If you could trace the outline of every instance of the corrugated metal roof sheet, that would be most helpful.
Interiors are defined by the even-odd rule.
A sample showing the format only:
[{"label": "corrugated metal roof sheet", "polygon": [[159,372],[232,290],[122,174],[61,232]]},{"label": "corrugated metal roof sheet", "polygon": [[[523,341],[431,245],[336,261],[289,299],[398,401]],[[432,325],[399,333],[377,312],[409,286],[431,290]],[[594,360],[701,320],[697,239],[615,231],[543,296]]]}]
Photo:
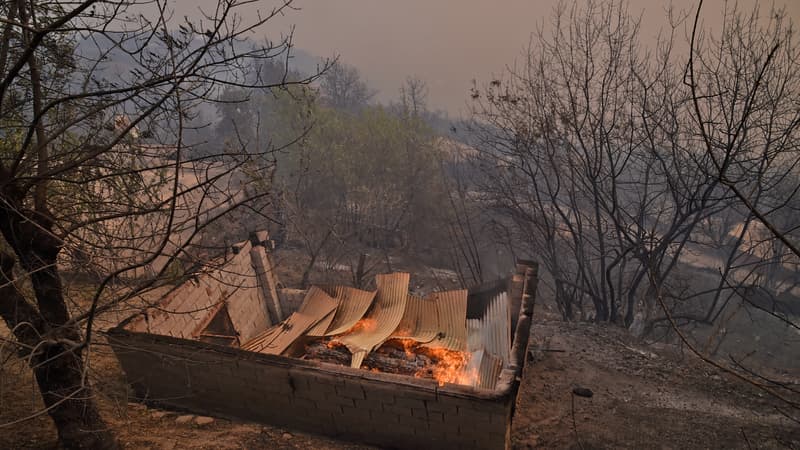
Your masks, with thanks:
[{"label": "corrugated metal roof sheet", "polygon": [[360,367],[363,362],[364,359],[368,353],[368,351],[366,350],[357,350],[352,353],[351,367],[358,368]]},{"label": "corrugated metal roof sheet", "polygon": [[482,319],[467,319],[468,337],[468,351],[474,351],[484,349],[496,357],[501,359],[504,365],[508,362],[511,345],[510,311],[507,291],[496,294],[490,301]]},{"label": "corrugated metal roof sheet", "polygon": [[247,350],[276,355],[284,353],[297,339],[306,334],[307,331],[331,315],[336,307],[335,302],[318,301],[312,304],[305,313],[299,311],[292,314],[281,323],[266,330],[241,347]]},{"label": "corrugated metal roof sheet", "polygon": [[307,292],[305,298],[297,312],[314,317],[321,317],[321,320],[306,332],[306,335],[314,337],[325,336],[334,318],[334,311],[336,311],[339,302],[333,298],[324,291],[316,286],[312,286]]},{"label": "corrugated metal roof sheet", "polygon": [[439,322],[437,306],[435,302],[431,299],[425,299],[409,293],[405,313],[397,328],[390,337],[390,339],[410,339],[418,342],[425,343],[434,340],[439,332]]},{"label": "corrugated metal roof sheet", "polygon": [[297,313],[293,313],[284,321],[266,330],[242,346],[243,349],[251,351],[269,354],[278,355],[282,353],[296,340],[300,337],[315,323],[315,318]]},{"label": "corrugated metal roof sheet", "polygon": [[[187,281],[174,290],[165,298],[161,300],[158,308],[149,308],[147,313],[129,324],[128,328],[135,331],[146,331],[152,333],[187,338],[197,334],[198,328],[206,323],[220,302],[226,302],[235,295],[240,295],[256,285],[254,273],[249,263],[249,254],[240,252],[224,262],[224,266],[198,273],[194,281]],[[229,312],[237,331],[248,337],[256,334],[258,330],[245,327],[233,308]],[[245,252],[249,252],[250,246],[249,240],[237,245]],[[260,326],[267,325],[265,320]],[[241,333],[241,329],[245,329],[246,333]]]},{"label": "corrugated metal roof sheet", "polygon": [[360,352],[369,352],[382,343],[395,331],[403,317],[406,307],[410,277],[410,273],[391,273],[393,274],[376,275],[377,293],[371,308],[360,322],[363,326],[358,323],[346,334],[341,336],[337,339],[347,346],[354,355],[350,366],[356,368],[360,367],[363,356],[359,359],[355,356]]},{"label": "corrugated metal roof sheet", "polygon": [[477,374],[472,384],[474,387],[478,387],[486,389],[494,389],[503,367],[503,362],[500,358],[496,357],[482,349],[477,351],[473,352],[469,362],[465,368],[465,372],[469,374],[473,372]]},{"label": "corrugated metal roof sheet", "polygon": [[334,316],[333,320],[325,334],[328,336],[344,333],[351,328],[362,318],[369,308],[375,297],[377,291],[365,291],[350,287],[340,286],[334,287],[335,298],[340,303]]},{"label": "corrugated metal roof sheet", "polygon": [[438,311],[439,333],[437,337],[425,346],[432,347],[441,347],[457,351],[466,351],[467,347],[467,335],[466,322],[467,300],[468,290],[455,290],[433,293],[428,295],[428,298],[435,302]]},{"label": "corrugated metal roof sheet", "polygon": [[281,325],[279,324],[266,329],[257,335],[257,336],[241,345],[241,349],[250,351],[259,352],[268,347],[275,337],[281,330]]}]

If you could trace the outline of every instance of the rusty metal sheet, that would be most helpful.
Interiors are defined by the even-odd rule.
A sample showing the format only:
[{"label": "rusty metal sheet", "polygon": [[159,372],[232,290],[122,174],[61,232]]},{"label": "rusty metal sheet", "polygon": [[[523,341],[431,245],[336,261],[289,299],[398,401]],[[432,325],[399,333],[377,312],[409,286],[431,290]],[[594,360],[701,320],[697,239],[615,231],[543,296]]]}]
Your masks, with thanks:
[{"label": "rusty metal sheet", "polygon": [[427,343],[434,340],[439,332],[439,322],[437,306],[433,300],[424,298],[409,293],[405,313],[397,328],[390,337],[390,339],[410,339],[422,343]]},{"label": "rusty metal sheet", "polygon": [[304,300],[297,312],[303,314],[313,317],[320,317],[320,321],[306,332],[306,336],[318,337],[325,336],[327,331],[333,320],[339,302],[333,298],[324,291],[316,286],[312,286],[307,292]]},{"label": "rusty metal sheet", "polygon": [[467,333],[466,320],[467,302],[468,290],[454,290],[448,291],[431,293],[426,297],[435,303],[438,311],[439,333],[435,339],[425,345],[429,347],[438,348],[439,347],[457,351],[466,351],[467,347]]},{"label": "rusty metal sheet", "polygon": [[483,317],[476,319],[467,319],[468,337],[468,351],[475,351],[483,349],[502,360],[504,365],[508,362],[511,346],[511,330],[510,309],[507,292],[503,291],[491,299]]},{"label": "rusty metal sheet", "polygon": [[376,291],[366,291],[350,287],[342,286],[334,286],[334,297],[339,303],[332,322],[326,331],[325,335],[330,336],[344,333],[355,325],[364,315],[371,305],[376,295]]},{"label": "rusty metal sheet", "polygon": [[[336,339],[347,346],[354,356],[351,362],[351,367],[360,368],[362,357],[386,340],[396,329],[403,317],[406,307],[410,277],[410,273],[391,273],[393,274],[376,275],[377,293],[371,308],[359,322],[345,334]],[[356,356],[364,353],[360,358]]]},{"label": "rusty metal sheet", "polygon": [[292,313],[288,318],[279,324],[266,330],[241,347],[245,350],[277,355],[284,353],[297,339],[305,335],[307,331],[322,321],[328,316],[332,314],[335,308],[335,304],[328,303],[325,307],[316,308],[310,311],[314,315],[298,312]]},{"label": "rusty metal sheet", "polygon": [[249,341],[246,342],[241,345],[241,349],[256,352],[261,352],[265,349],[268,348],[277,335],[281,332],[281,324],[278,324],[263,331]]},{"label": "rusty metal sheet", "polygon": [[355,368],[359,368],[363,362],[364,359],[368,353],[368,351],[366,350],[357,350],[352,353],[351,366]]},{"label": "rusty metal sheet", "polygon": [[311,327],[320,319],[297,313],[293,313],[284,321],[266,330],[241,347],[245,350],[268,354],[279,355],[287,349]]}]

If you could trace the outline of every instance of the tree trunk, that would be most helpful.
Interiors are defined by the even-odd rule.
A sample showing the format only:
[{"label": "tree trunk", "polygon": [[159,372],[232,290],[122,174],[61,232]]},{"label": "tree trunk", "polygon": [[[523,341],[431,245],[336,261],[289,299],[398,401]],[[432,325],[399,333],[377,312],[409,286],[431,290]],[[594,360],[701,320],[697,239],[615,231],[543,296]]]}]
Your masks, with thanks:
[{"label": "tree trunk", "polygon": [[113,434],[102,419],[93,396],[93,391],[83,377],[84,367],[80,351],[75,349],[72,344],[45,344],[32,360],[36,379],[49,414],[57,427],[60,444],[69,449],[113,449],[117,447]]},{"label": "tree trunk", "polygon": [[[0,226],[7,241],[15,251],[30,278],[36,296],[38,308],[28,301],[14,283],[13,267],[17,259],[11,254],[0,250],[0,314],[21,345],[20,352],[24,357],[28,357],[42,395],[46,410],[56,425],[60,442],[67,449],[113,449],[118,447],[112,433],[102,419],[84,372],[85,368],[82,357],[83,341],[77,328],[67,325],[69,317],[56,264],[56,258],[60,247],[54,237],[41,229],[41,223],[35,225],[11,211],[0,211]],[[32,355],[28,352],[34,348]]]},{"label": "tree trunk", "polygon": [[354,277],[354,287],[361,289],[363,286],[365,275],[365,271],[366,253],[360,253],[359,256],[357,267]]}]

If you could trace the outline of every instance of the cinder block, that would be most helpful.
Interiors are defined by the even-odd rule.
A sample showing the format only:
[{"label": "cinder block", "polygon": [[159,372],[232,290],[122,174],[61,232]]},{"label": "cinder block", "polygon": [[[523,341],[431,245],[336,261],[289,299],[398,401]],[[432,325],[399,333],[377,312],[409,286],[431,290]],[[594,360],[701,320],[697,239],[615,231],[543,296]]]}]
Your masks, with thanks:
[{"label": "cinder block", "polygon": [[414,417],[423,419],[428,420],[428,414],[426,409],[424,408],[413,408],[412,406],[411,411],[411,415]]},{"label": "cinder block", "polygon": [[310,400],[296,397],[292,397],[290,401],[293,408],[300,408],[309,410],[313,410],[318,409],[317,402]]},{"label": "cinder block", "polygon": [[415,434],[419,434],[423,431],[427,431],[429,429],[428,422],[426,418],[414,417],[410,415],[398,415],[398,424],[408,426],[415,430]]},{"label": "cinder block", "polygon": [[308,386],[307,386],[305,390],[311,391],[322,394],[327,395],[336,395],[335,385],[329,384],[322,384],[314,383],[313,380],[309,380],[310,382]]},{"label": "cinder block", "polygon": [[310,385],[343,386],[345,385],[345,380],[341,377],[333,376],[329,374],[322,372],[314,373],[310,371],[307,371],[303,374],[308,377],[309,383]]},{"label": "cinder block", "polygon": [[344,386],[335,386],[336,393],[340,396],[355,399],[366,399],[366,395],[364,390],[362,386],[356,382],[347,381]]},{"label": "cinder block", "polygon": [[392,414],[398,416],[411,415],[411,407],[407,406],[402,406],[395,404],[382,404],[382,411],[386,413]]},{"label": "cinder block", "polygon": [[399,393],[395,398],[394,404],[400,407],[407,408],[415,408],[424,409],[426,408],[424,400],[414,398],[410,398],[405,396],[401,396]]},{"label": "cinder block", "polygon": [[295,399],[311,401],[318,405],[318,407],[326,402],[326,397],[324,393],[305,388],[303,389],[299,389],[295,391],[290,396]]},{"label": "cinder block", "polygon": [[356,407],[356,400],[348,397],[341,396],[335,393],[333,394],[328,394],[324,395],[324,402],[330,404],[338,406],[336,407],[342,406],[352,408]]},{"label": "cinder block", "polygon": [[354,420],[358,423],[358,421],[365,421],[364,426],[372,419],[372,415],[370,410],[366,409],[356,408],[354,407],[352,408],[344,406],[340,406],[341,414],[345,417]]},{"label": "cinder block", "polygon": [[376,383],[362,385],[367,396],[367,399],[382,404],[390,404],[395,402],[395,396],[398,390],[392,389],[392,385],[388,385]]},{"label": "cinder block", "polygon": [[397,415],[395,414],[380,410],[371,409],[370,412],[371,417],[371,421],[374,425],[378,427],[391,426],[395,424],[399,423]]},{"label": "cinder block", "polygon": [[428,432],[432,436],[437,437],[437,436],[449,439],[453,439],[460,434],[459,428],[459,424],[455,423],[440,422],[429,422]]},{"label": "cinder block", "polygon": [[488,424],[492,423],[492,414],[482,411],[472,409],[462,408],[459,407],[457,410],[457,415],[460,421],[464,422],[469,423],[473,422],[479,424]]},{"label": "cinder block", "polygon": [[[425,430],[420,430],[416,423],[407,424],[394,423],[379,427],[374,427],[371,432],[371,437],[384,446],[392,448],[425,448],[428,446],[420,445],[419,436],[425,435],[420,433]],[[402,442],[417,444],[412,446],[408,445],[403,446]]]},{"label": "cinder block", "polygon": [[354,406],[358,408],[364,408],[369,409],[373,411],[383,411],[383,407],[384,403],[379,401],[375,401],[370,397],[369,392],[365,392],[369,398],[365,399],[353,399]]},{"label": "cinder block", "polygon": [[434,423],[441,423],[445,422],[445,414],[440,412],[434,412],[428,411],[428,418],[429,422]]},{"label": "cinder block", "polygon": [[398,386],[398,389],[394,390],[395,394],[395,397],[400,398],[417,400],[426,401],[436,401],[437,397],[435,393],[421,390],[414,389],[410,387],[406,386]]}]

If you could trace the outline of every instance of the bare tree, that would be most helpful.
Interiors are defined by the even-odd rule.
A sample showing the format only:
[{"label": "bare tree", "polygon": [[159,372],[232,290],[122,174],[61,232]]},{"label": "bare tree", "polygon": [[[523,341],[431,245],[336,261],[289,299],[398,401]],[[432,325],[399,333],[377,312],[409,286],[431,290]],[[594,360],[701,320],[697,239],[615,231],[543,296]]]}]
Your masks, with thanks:
[{"label": "bare tree", "polygon": [[447,203],[442,208],[441,217],[437,219],[447,227],[449,244],[446,249],[452,266],[458,275],[461,286],[466,287],[482,284],[485,280],[484,266],[481,260],[483,248],[487,245],[484,230],[487,226],[487,214],[483,212],[481,203],[477,197],[479,187],[472,183],[469,174],[472,170],[471,158],[473,157],[472,148],[458,142],[440,139],[439,144],[442,154],[439,162],[442,180],[446,183]]},{"label": "bare tree", "polygon": [[412,117],[419,117],[427,108],[428,89],[426,83],[420,78],[416,76],[409,76],[401,88],[400,87],[401,105],[403,109],[403,113]]},{"label": "bare tree", "polygon": [[[484,167],[488,169],[486,191],[496,209],[510,219],[523,242],[529,242],[549,270],[554,295],[564,317],[571,318],[590,302],[595,320],[633,323],[637,310],[647,317],[649,302],[639,303],[647,285],[647,269],[656,270],[658,283],[666,282],[695,226],[708,213],[714,187],[699,170],[691,168],[684,141],[687,131],[671,119],[680,99],[673,92],[678,81],[669,70],[672,61],[670,37],[659,45],[659,52],[647,60],[638,44],[639,23],[630,17],[623,2],[591,2],[584,8],[561,6],[554,14],[550,37],[541,29],[523,67],[489,84],[483,92],[475,91],[478,118],[474,127],[479,133]],[[687,194],[675,192],[679,185]]]},{"label": "bare tree", "polygon": [[[724,13],[726,26],[718,36],[707,36],[698,28],[702,6],[701,0],[697,8],[691,36],[690,54],[686,74],[686,85],[690,88],[694,118],[706,155],[713,164],[708,176],[716,177],[795,257],[800,257],[800,249],[790,234],[797,232],[798,224],[793,222],[786,227],[779,226],[774,218],[792,207],[800,189],[799,179],[800,153],[797,142],[800,125],[800,117],[795,99],[800,93],[800,75],[797,70],[800,54],[794,35],[794,29],[784,10],[770,10],[767,18],[762,17],[757,7],[748,15],[741,14],[737,5],[726,5]],[[775,196],[763,195],[777,189],[784,195]]]},{"label": "bare tree", "polygon": [[[486,205],[493,208],[518,242],[528,242],[530,254],[540,257],[549,279],[547,283],[565,319],[589,319],[622,323],[642,335],[664,329],[710,363],[766,390],[795,409],[797,390],[748,368],[732,352],[727,355],[736,367],[728,367],[704,354],[694,340],[705,336],[708,354],[718,349],[727,332],[745,312],[757,311],[772,320],[769,324],[752,323],[748,329],[783,327],[799,329],[789,298],[797,298],[797,204],[800,187],[800,105],[800,49],[794,40],[793,26],[780,10],[761,17],[758,8],[746,13],[726,4],[723,28],[716,33],[699,27],[700,8],[693,21],[670,13],[670,23],[655,46],[646,50],[639,45],[639,26],[622,1],[589,2],[584,6],[561,4],[555,11],[550,29],[538,31],[522,64],[483,87],[474,89],[475,117],[472,126],[477,135]],[[690,25],[690,55],[673,51],[681,24]]]},{"label": "bare tree", "polygon": [[325,74],[321,79],[320,87],[323,98],[329,106],[338,109],[348,111],[355,111],[362,107],[366,106],[376,93],[374,90],[370,89],[356,68],[338,60]]},{"label": "bare tree", "polygon": [[[0,249],[0,314],[13,333],[12,345],[31,363],[46,409],[57,427],[61,443],[68,448],[111,448],[117,446],[97,407],[88,372],[98,316],[118,308],[141,306],[131,302],[142,292],[164,283],[172,262],[192,254],[187,251],[209,224],[233,209],[251,205],[266,194],[251,194],[243,187],[242,168],[274,151],[268,146],[233,146],[199,156],[184,138],[197,107],[220,96],[222,87],[270,89],[293,81],[263,82],[247,73],[261,61],[288,58],[292,34],[260,46],[243,48],[238,43],[291,7],[291,1],[281,1],[258,14],[238,12],[252,2],[220,1],[194,21],[174,18],[166,1],[88,1],[78,2],[0,1],[3,40],[0,44],[0,228],[3,240]],[[62,276],[64,269],[92,272],[99,280],[88,300],[81,304],[67,304]],[[293,82],[310,83],[314,77]]]},{"label": "bare tree", "polygon": [[[709,323],[732,298],[742,298],[743,290],[759,279],[781,280],[782,291],[794,285],[786,280],[793,263],[787,259],[793,247],[789,238],[798,224],[788,222],[772,243],[756,231],[755,220],[772,232],[783,215],[792,216],[797,190],[797,85],[797,51],[781,13],[773,13],[762,31],[757,13],[746,16],[728,9],[722,37],[704,40],[707,52],[701,57],[697,50],[684,74],[681,56],[673,51],[676,32],[684,18],[671,15],[670,25],[655,48],[646,51],[639,46],[639,26],[622,2],[589,2],[584,8],[561,6],[554,13],[551,30],[538,32],[523,65],[473,93],[482,166],[487,174],[484,193],[522,241],[531,243],[531,252],[540,256],[551,277],[549,285],[565,318],[572,318],[590,303],[595,320],[617,321],[644,331],[666,318],[655,309],[659,292],[682,320]],[[685,275],[691,266],[708,266],[708,257],[720,265],[715,288],[693,282]],[[777,53],[775,41],[786,45]],[[713,231],[717,237],[710,240],[705,232]]]}]

